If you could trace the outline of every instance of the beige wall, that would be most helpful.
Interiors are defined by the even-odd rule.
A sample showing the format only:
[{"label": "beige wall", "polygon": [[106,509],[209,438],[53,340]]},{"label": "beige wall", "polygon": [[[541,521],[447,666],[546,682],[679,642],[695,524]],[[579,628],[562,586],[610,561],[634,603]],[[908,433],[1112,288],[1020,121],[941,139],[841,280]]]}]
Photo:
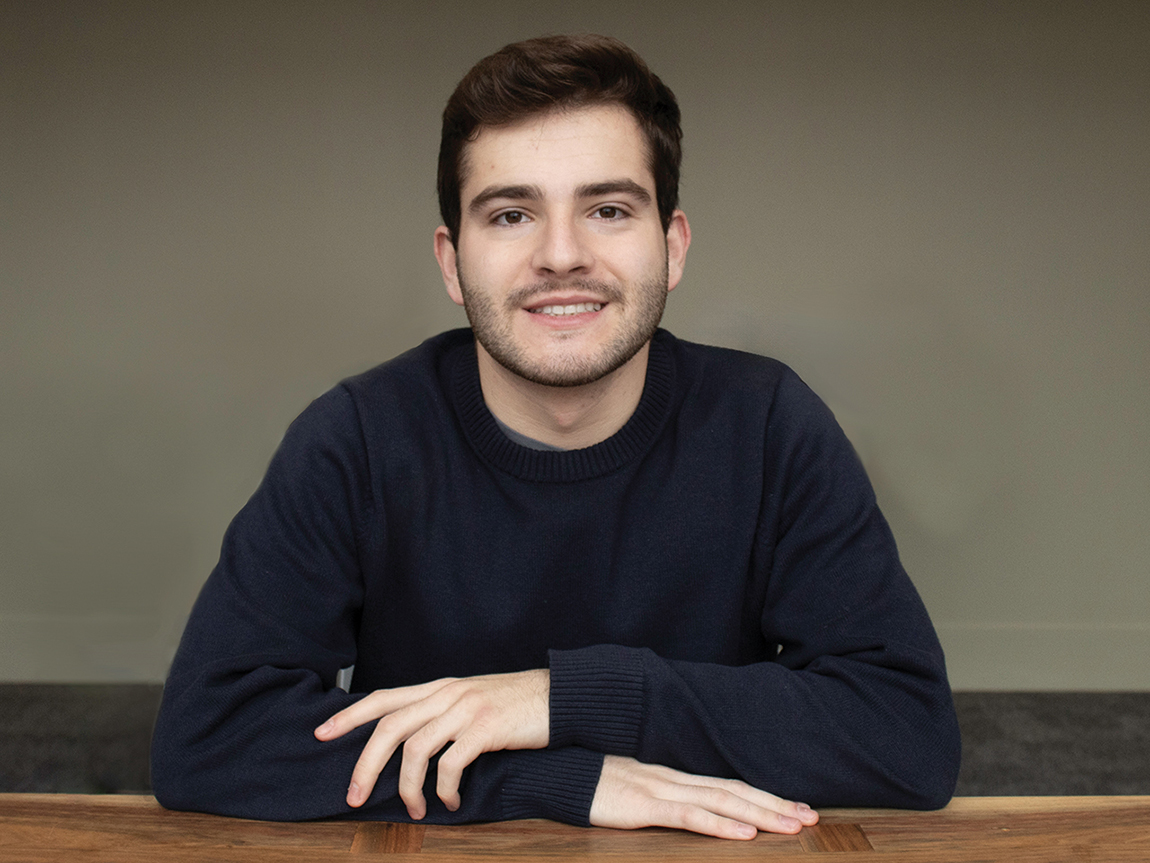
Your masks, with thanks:
[{"label": "beige wall", "polygon": [[1147,688],[1150,684],[1150,73],[1150,3],[1122,3],[434,3],[6,3],[0,10],[0,680],[160,680],[229,519],[254,488],[285,425],[311,399],[343,376],[387,358],[463,318],[445,297],[430,253],[437,116],[455,81],[475,59],[509,41],[546,31],[597,30],[631,42],[681,97],[686,131],[683,200],[696,234],[686,279],[672,297],[666,323],[680,336],[774,354],[792,364],[832,405],[866,461],[911,571],[940,629],[956,688]]}]

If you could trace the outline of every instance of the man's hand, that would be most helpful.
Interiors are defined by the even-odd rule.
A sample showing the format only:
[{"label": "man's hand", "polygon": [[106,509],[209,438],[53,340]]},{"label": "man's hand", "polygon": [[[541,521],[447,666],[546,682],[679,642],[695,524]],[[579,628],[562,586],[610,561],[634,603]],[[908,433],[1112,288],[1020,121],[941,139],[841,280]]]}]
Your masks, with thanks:
[{"label": "man's hand", "polygon": [[805,805],[782,799],[740,781],[693,775],[662,766],[642,763],[630,758],[607,755],[590,811],[590,823],[595,826],[631,829],[649,826],[671,827],[728,839],[752,839],[758,831],[794,834],[818,821],[818,814]]},{"label": "man's hand", "polygon": [[361,806],[369,796],[380,773],[400,744],[404,747],[398,789],[410,816],[418,821],[427,813],[422,790],[429,760],[447,744],[454,741],[438,761],[437,795],[452,812],[461,806],[458,790],[464,768],[485,751],[546,748],[549,740],[549,671],[544,669],[512,673],[439,680],[414,686],[375,691],[329,719],[314,732],[319,741],[333,740],[370,721],[380,719],[354,768],[346,800],[351,807]]}]

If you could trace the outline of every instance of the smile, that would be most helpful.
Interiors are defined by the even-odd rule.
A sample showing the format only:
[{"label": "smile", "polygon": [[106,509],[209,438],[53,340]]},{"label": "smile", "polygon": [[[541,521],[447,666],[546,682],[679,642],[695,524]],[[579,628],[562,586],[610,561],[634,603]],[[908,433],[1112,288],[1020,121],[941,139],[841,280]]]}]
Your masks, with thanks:
[{"label": "smile", "polygon": [[529,310],[534,314],[542,314],[554,316],[559,316],[580,314],[593,311],[599,311],[602,307],[602,303],[579,303],[570,305],[550,305],[535,309]]}]

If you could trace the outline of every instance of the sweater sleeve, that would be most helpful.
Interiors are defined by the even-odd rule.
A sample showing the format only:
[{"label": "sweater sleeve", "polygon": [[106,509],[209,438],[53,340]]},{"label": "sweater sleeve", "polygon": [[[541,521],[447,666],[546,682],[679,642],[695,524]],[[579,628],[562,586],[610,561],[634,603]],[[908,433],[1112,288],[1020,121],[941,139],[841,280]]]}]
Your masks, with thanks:
[{"label": "sweater sleeve", "polygon": [[762,569],[761,632],[766,658],[740,666],[664,659],[645,648],[601,645],[551,653],[553,746],[577,745],[700,774],[740,778],[766,791],[816,806],[878,806],[938,809],[951,798],[957,777],[961,744],[941,649],[927,612],[899,561],[895,544],[860,462],[827,408],[792,372],[780,383],[765,435],[763,506],[754,558]]},{"label": "sweater sleeve", "polygon": [[[334,741],[319,742],[312,731],[327,718],[362,696],[335,688],[336,671],[356,661],[356,635],[364,592],[361,565],[364,527],[373,514],[366,452],[353,400],[339,387],[313,403],[289,429],[259,489],[227,529],[219,561],[197,599],[167,679],[152,742],[152,785],[157,798],[164,807],[270,820],[298,820],[329,817],[410,821],[397,790],[400,753],[387,765],[366,805],[353,811],[344,801],[352,770],[374,726],[372,722]],[[584,825],[602,764],[602,754],[574,746],[555,750],[485,753],[464,772],[461,809],[450,813],[435,796],[435,769],[429,769],[425,792],[431,824],[540,816]]]}]

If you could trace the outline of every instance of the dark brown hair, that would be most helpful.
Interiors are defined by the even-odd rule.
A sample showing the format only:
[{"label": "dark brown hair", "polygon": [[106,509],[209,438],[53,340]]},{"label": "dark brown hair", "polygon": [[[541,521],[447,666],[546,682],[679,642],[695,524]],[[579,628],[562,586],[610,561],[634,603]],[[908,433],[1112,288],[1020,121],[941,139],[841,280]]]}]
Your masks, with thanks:
[{"label": "dark brown hair", "polygon": [[444,109],[437,186],[441,215],[454,243],[458,243],[465,145],[475,140],[483,128],[509,125],[541,112],[601,104],[620,104],[633,114],[647,140],[659,214],[665,231],[677,206],[681,153],[680,111],[674,95],[633,50],[617,39],[600,35],[545,36],[509,45],[478,62],[460,82]]}]

